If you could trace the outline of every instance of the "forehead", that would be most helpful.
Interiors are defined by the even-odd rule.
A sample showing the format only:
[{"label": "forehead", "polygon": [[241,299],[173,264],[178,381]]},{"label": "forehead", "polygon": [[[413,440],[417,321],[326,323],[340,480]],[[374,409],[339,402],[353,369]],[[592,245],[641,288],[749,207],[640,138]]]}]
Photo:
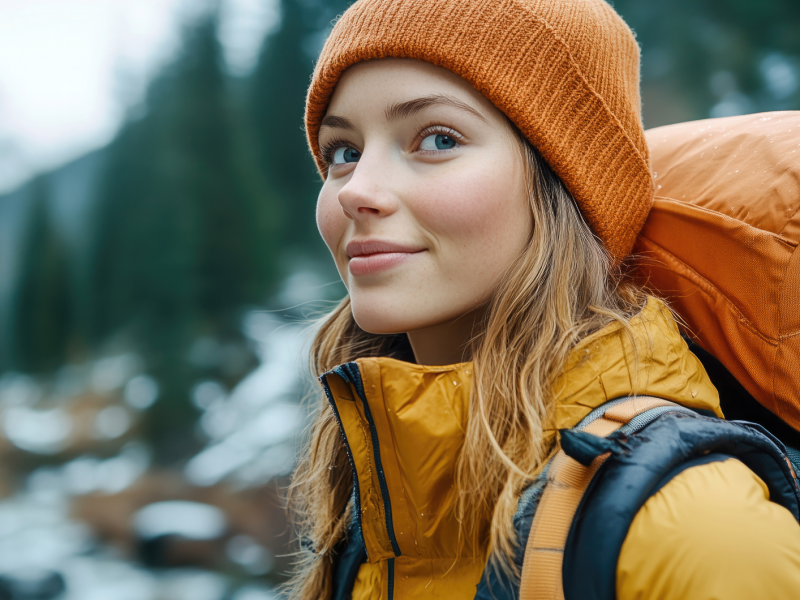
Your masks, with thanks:
[{"label": "forehead", "polygon": [[392,104],[430,95],[441,94],[453,97],[471,106],[490,120],[502,121],[504,118],[501,112],[468,82],[449,70],[417,59],[385,58],[366,61],[353,65],[344,72],[338,83],[328,107],[327,114],[357,113],[378,109],[382,110]]}]

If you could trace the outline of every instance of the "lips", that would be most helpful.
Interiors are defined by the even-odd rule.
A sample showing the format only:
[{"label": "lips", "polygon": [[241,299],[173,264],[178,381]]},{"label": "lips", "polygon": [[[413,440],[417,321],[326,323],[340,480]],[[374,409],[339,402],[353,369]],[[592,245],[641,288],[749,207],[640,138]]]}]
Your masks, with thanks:
[{"label": "lips", "polygon": [[346,245],[346,252],[350,258],[349,265],[350,272],[353,276],[372,275],[389,269],[411,259],[426,249],[384,240],[353,240]]}]

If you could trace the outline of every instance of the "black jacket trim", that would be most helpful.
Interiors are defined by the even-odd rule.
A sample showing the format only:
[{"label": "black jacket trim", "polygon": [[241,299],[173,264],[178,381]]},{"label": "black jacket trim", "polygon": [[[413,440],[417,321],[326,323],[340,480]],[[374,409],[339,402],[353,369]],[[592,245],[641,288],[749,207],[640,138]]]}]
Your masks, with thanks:
[{"label": "black jacket trim", "polygon": [[357,575],[361,565],[367,561],[367,554],[365,549],[360,527],[356,519],[354,517],[346,537],[338,546],[333,569],[333,585],[331,600],[350,600]]}]

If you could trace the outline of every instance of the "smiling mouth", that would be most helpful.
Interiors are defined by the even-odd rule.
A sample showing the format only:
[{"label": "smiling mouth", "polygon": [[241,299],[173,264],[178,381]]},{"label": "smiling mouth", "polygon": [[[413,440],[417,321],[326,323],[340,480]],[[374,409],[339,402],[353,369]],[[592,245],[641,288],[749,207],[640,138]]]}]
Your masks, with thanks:
[{"label": "smiling mouth", "polygon": [[424,251],[417,251],[415,252],[397,252],[377,253],[369,255],[363,255],[351,258],[348,265],[350,273],[355,276],[370,275],[383,271],[403,263]]},{"label": "smiling mouth", "polygon": [[381,240],[368,240],[364,241],[353,241],[347,244],[347,253],[350,259],[348,266],[350,273],[354,276],[362,276],[375,274],[389,269],[404,263],[425,251],[425,248],[418,248]]}]

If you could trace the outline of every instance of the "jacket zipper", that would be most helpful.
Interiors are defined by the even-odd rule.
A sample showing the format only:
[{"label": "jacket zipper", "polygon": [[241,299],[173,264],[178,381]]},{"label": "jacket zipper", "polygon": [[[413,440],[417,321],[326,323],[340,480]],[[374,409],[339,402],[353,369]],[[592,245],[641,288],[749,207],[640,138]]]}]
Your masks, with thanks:
[{"label": "jacket zipper", "polygon": [[[391,503],[381,459],[377,430],[364,390],[360,372],[357,363],[351,362],[339,366],[324,374],[320,378],[329,402],[339,425],[353,473],[355,500],[355,508],[357,512],[359,530],[363,533],[361,522],[361,511],[357,472],[352,454],[341,419],[327,381],[327,376],[334,373],[347,383],[352,384],[363,406],[365,415],[368,422],[376,470],[379,482],[384,510],[386,529],[394,555],[400,557],[401,553],[393,528]],[[388,600],[393,600],[394,582],[394,558],[388,560]]]},{"label": "jacket zipper", "polygon": [[395,566],[395,560],[396,559],[392,558],[387,561],[388,563],[387,592],[387,600],[393,600],[394,594],[394,588]]},{"label": "jacket zipper", "polygon": [[[354,508],[357,526],[363,543],[364,538],[361,517],[361,510],[359,484],[355,463],[350,446],[349,446],[343,425],[331,391],[327,381],[327,376],[332,372],[326,372],[318,378],[322,384],[327,399],[332,409],[337,422],[344,445],[353,476],[354,494],[353,492]],[[369,558],[365,543],[363,548],[367,554],[367,560]]]}]

